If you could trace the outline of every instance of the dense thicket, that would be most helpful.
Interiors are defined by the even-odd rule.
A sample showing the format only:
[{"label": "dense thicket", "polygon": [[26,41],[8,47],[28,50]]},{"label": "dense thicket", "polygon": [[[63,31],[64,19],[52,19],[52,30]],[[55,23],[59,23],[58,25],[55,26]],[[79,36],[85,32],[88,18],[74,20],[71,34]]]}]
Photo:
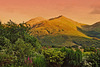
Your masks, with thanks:
[{"label": "dense thicket", "polygon": [[30,26],[24,23],[18,24],[16,24],[10,20],[7,24],[4,24],[0,23],[0,66],[5,66],[10,67],[14,65],[14,67],[23,66],[23,63],[26,67],[28,67],[26,66],[30,64],[25,65],[25,62],[26,58],[31,58],[30,59],[30,60],[28,59],[28,60],[32,65],[32,59],[34,56],[34,52],[39,52],[40,47],[41,49],[41,45],[40,43],[35,37],[30,35],[29,32],[30,34],[29,30],[32,28]]},{"label": "dense thicket", "polygon": [[[29,35],[29,31],[31,28],[30,26],[25,23],[21,23],[21,24],[16,24],[13,22],[11,20],[7,24],[2,24],[0,23],[0,41],[2,41],[2,42],[0,42],[0,43],[2,43],[2,47],[4,45],[4,42],[3,41],[5,41],[5,38],[9,39],[12,44],[15,44],[15,43],[18,40],[18,38],[20,38],[23,39],[26,43],[31,43],[33,46],[36,46],[36,44],[38,44],[38,46],[41,47],[39,46],[40,44],[39,44],[39,41],[34,37],[33,36]],[[1,45],[1,44],[0,45]]]}]

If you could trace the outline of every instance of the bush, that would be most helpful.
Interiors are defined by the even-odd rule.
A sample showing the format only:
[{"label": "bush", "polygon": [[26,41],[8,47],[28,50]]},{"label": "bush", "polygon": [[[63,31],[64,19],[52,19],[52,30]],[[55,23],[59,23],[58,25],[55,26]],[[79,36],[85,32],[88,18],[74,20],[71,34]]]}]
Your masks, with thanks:
[{"label": "bush", "polygon": [[99,67],[100,61],[100,57],[95,53],[91,53],[93,54],[90,54],[87,60],[87,61],[92,63],[92,67]]},{"label": "bush", "polygon": [[33,62],[35,67],[46,67],[46,61],[44,55],[38,54],[39,55],[35,55],[37,56],[33,58]]},{"label": "bush", "polygon": [[4,67],[2,66],[6,67],[4,66],[9,67],[9,65],[13,64],[14,63],[13,59],[15,59],[14,56],[6,54],[4,50],[0,51],[0,67]]},{"label": "bush", "polygon": [[27,43],[31,43],[32,45],[33,46],[37,48],[41,48],[41,45],[38,40],[34,37],[28,34],[24,34],[23,40]]},{"label": "bush", "polygon": [[16,44],[9,44],[5,45],[5,50],[6,54],[11,55],[15,57],[15,59],[13,59],[15,64],[16,62],[17,64],[18,65],[22,65],[24,63],[24,59],[29,56],[32,56],[34,54],[33,47],[31,44],[26,43],[21,39],[20,38],[14,43]]},{"label": "bush", "polygon": [[90,54],[84,54],[84,56],[82,58],[82,67],[92,67],[92,63],[86,60],[90,57],[88,55]]},{"label": "bush", "polygon": [[63,47],[59,50],[62,52],[66,52],[66,47]]},{"label": "bush", "polygon": [[0,45],[3,46],[6,44],[10,43],[10,40],[3,36],[0,36]]},{"label": "bush", "polygon": [[76,66],[80,66],[82,61],[82,52],[79,50],[74,51],[71,49],[66,49],[65,53],[66,51],[66,53],[64,61],[64,65],[63,63],[62,67],[65,66],[73,67]]},{"label": "bush", "polygon": [[43,53],[45,57],[49,64],[50,66],[51,64],[51,67],[55,66],[60,67],[63,63],[65,61],[63,61],[65,57],[65,53],[63,53],[59,50],[55,49],[46,49],[48,50],[43,50]]}]

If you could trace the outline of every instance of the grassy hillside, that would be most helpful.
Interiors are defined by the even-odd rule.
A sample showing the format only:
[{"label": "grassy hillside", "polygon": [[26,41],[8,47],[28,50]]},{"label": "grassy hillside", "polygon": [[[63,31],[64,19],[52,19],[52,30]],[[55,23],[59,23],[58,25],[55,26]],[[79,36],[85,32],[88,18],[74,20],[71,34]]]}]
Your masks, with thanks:
[{"label": "grassy hillside", "polygon": [[100,32],[100,22],[97,22],[92,25],[84,25],[82,29],[86,30],[87,31],[93,31]]},{"label": "grassy hillside", "polygon": [[80,29],[81,31],[82,32],[89,36],[94,37],[100,38],[100,22],[98,22],[92,25],[86,25],[81,28],[83,29]]},{"label": "grassy hillside", "polygon": [[37,37],[39,41],[40,41],[42,45],[56,46],[61,46],[59,47],[63,46],[67,46],[66,47],[78,45],[85,47],[95,46],[96,47],[100,47],[99,43],[100,45],[100,40],[93,38],[89,38],[77,36],[61,35],[46,35],[48,36]]}]

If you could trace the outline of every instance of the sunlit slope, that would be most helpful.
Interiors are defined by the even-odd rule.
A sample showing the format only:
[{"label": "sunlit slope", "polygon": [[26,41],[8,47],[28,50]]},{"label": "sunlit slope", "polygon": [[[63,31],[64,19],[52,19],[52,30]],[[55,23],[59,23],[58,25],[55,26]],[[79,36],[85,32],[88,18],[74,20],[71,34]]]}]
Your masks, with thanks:
[{"label": "sunlit slope", "polygon": [[26,24],[28,24],[32,27],[34,25],[38,23],[40,23],[40,21],[47,20],[42,17],[37,17],[35,18],[34,18],[26,22]]},{"label": "sunlit slope", "polygon": [[59,16],[59,17],[48,19],[50,20],[41,21],[40,23],[33,25],[33,28],[31,30],[32,33],[31,34],[35,36],[41,36],[52,35],[65,34],[63,35],[76,36],[87,37],[89,36],[87,36],[81,32],[77,30],[78,26],[80,29],[82,25],[83,25],[85,24],[81,24],[72,20],[67,18],[63,16]]}]

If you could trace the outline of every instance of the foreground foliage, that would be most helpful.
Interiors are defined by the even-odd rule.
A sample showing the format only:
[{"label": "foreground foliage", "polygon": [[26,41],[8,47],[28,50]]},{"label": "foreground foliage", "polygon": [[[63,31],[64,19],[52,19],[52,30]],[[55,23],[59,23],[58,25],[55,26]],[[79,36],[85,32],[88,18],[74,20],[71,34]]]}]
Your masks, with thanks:
[{"label": "foreground foliage", "polygon": [[46,59],[49,63],[51,66],[51,67],[55,66],[58,67],[62,64],[63,64],[64,61],[63,61],[65,57],[65,53],[62,53],[61,51],[54,49],[50,49],[46,50],[43,50],[43,53]]}]

